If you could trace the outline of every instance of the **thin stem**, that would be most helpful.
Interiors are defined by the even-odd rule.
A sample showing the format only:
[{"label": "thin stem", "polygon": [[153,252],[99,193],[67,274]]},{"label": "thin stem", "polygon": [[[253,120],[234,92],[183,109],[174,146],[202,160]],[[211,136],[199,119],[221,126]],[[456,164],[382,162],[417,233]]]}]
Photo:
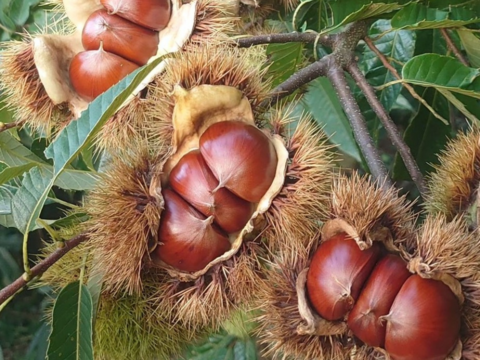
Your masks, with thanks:
[{"label": "thin stem", "polygon": [[339,66],[333,66],[328,70],[327,75],[336,91],[345,112],[350,122],[356,141],[360,148],[372,175],[377,181],[385,187],[389,187],[393,186],[388,176],[388,173],[383,163],[366,126],[366,122],[358,105],[350,90],[343,71]]},{"label": "thin stem", "polygon": [[426,194],[426,188],[422,174],[415,160],[412,155],[409,147],[407,146],[397,128],[382,104],[377,97],[374,90],[370,84],[369,84],[356,63],[352,62],[347,66],[347,70],[364,94],[372,109],[376,114],[382,123],[390,139],[402,158],[407,169],[422,197]]},{"label": "thin stem", "polygon": [[467,60],[461,52],[456,46],[447,30],[448,29],[442,28],[440,31],[446,42],[448,47],[454,54],[460,62],[466,66],[470,66],[468,61]]},{"label": "thin stem", "polygon": [[291,94],[304,85],[321,76],[325,76],[333,61],[332,55],[328,55],[300,70],[271,91],[270,98],[264,101],[263,106],[271,106],[283,98]]},{"label": "thin stem", "polygon": [[[404,82],[401,77],[398,73],[396,69],[391,65],[383,53],[380,52],[369,37],[365,37],[364,40],[367,45],[377,56],[381,61],[384,66],[390,71],[395,78],[402,82],[402,84],[409,93],[424,106],[437,118],[446,124],[449,122],[439,114],[418,94],[416,92],[413,87],[409,84]],[[395,82],[390,82],[391,85]]]},{"label": "thin stem", "polygon": [[333,43],[335,36],[329,35],[320,35],[315,32],[310,32],[300,33],[294,32],[292,33],[270,34],[244,37],[236,39],[236,42],[239,47],[249,47],[257,45],[265,44],[282,43],[299,42],[304,43],[313,43],[318,42],[324,45],[331,46]]},{"label": "thin stem", "polygon": [[[69,240],[64,242],[65,246],[56,250],[36,265],[30,269],[32,277],[36,277],[41,275],[59,260],[67,253],[75,247],[88,239],[88,235],[84,233],[74,237]],[[24,287],[28,284],[28,282],[23,274],[22,276],[17,279],[12,283],[4,288],[0,290],[0,306],[6,301],[11,298]]]},{"label": "thin stem", "polygon": [[6,123],[0,123],[0,132],[3,132],[13,128],[20,127],[21,127],[25,124],[26,120],[21,120],[21,121]]}]

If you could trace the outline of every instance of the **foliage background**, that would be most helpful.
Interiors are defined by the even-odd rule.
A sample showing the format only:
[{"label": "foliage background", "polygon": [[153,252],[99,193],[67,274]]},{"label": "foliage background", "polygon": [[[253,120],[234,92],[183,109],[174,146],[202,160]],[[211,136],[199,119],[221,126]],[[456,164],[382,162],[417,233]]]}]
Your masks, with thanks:
[{"label": "foliage background", "polygon": [[[294,11],[278,11],[271,14],[264,24],[278,31],[340,31],[346,23],[367,18],[372,19],[369,35],[376,45],[398,72],[409,78],[416,91],[435,111],[436,115],[419,102],[400,84],[391,84],[395,79],[363,41],[356,48],[360,68],[370,84],[376,87],[378,97],[400,130],[423,174],[428,175],[437,160],[437,155],[445,146],[447,139],[480,119],[480,69],[480,42],[479,38],[480,5],[475,1],[416,1],[408,5],[402,1],[304,0]],[[0,286],[4,287],[22,274],[22,234],[18,231],[9,200],[26,180],[21,176],[35,166],[49,170],[53,163],[43,155],[48,143],[42,134],[35,134],[25,128],[0,134],[0,213]],[[43,309],[49,304],[54,296],[47,287],[21,292],[0,314],[0,359],[44,359],[50,330],[42,318]],[[307,111],[319,122],[343,156],[339,164],[343,168],[357,168],[364,172],[368,171],[354,138],[347,118],[329,80],[321,77],[296,92],[304,96],[295,111]],[[54,221],[62,218],[69,207],[81,204],[83,191],[92,185],[84,174],[101,170],[102,157],[95,157],[87,148],[72,164],[65,176],[76,184],[66,189],[56,186],[50,192],[39,216],[47,226],[39,226],[29,235],[28,250],[32,260],[42,246],[42,241],[54,232],[56,226],[60,227],[82,219],[63,219],[61,223]],[[0,0],[0,40],[5,41],[21,39],[21,32],[35,33],[56,21],[48,6],[41,6],[38,0]],[[367,122],[369,130],[392,177],[400,188],[413,199],[419,194],[395,149],[387,138],[384,128],[353,80],[349,78],[349,84]],[[289,43],[268,45],[269,72],[277,86],[306,65],[327,54],[332,50],[320,45]],[[224,333],[213,335],[203,344],[189,349],[185,357],[192,359],[257,359],[257,351],[254,340],[246,337],[237,325],[232,325]],[[461,49],[471,63],[471,69],[438,57],[432,54],[453,56],[439,28],[456,28],[449,33],[457,47]],[[432,72],[420,73],[411,70],[417,65],[411,58],[428,65]],[[12,114],[2,106],[0,121],[5,123],[12,122]],[[452,76],[448,79],[439,78],[438,74],[442,69]],[[465,25],[470,31],[461,31]]]}]

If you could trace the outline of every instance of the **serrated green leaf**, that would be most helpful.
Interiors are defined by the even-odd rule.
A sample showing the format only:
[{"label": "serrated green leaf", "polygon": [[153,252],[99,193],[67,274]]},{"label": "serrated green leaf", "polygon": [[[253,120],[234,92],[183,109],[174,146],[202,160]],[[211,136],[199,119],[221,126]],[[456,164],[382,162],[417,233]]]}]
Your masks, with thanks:
[{"label": "serrated green leaf", "polygon": [[[431,165],[438,163],[438,159],[437,154],[444,148],[450,134],[451,127],[437,120],[431,112],[422,105],[415,117],[411,121],[404,134],[404,140],[409,147],[414,158],[423,174],[429,173],[432,169]],[[448,103],[445,98],[438,93],[436,89],[428,88],[420,95],[444,117],[448,117]],[[410,176],[403,163],[401,157],[396,155],[393,174],[395,180],[409,180]]]},{"label": "serrated green leaf", "polygon": [[3,187],[0,187],[0,225],[7,228],[15,228],[16,226],[15,221],[11,213],[11,202],[13,195],[12,193]]},{"label": "serrated green leaf", "polygon": [[165,58],[161,57],[151,63],[129,75],[91,103],[78,120],[70,122],[61,132],[55,140],[45,151],[47,158],[54,160],[54,164],[55,174],[62,172],[67,165],[84,149],[85,149],[98,133],[105,122],[114,115],[132,93],[142,82]]},{"label": "serrated green leaf", "polygon": [[[414,30],[456,27],[478,22],[480,22],[480,17],[471,12],[450,11],[442,10],[438,8],[429,7],[417,2],[415,2],[406,6],[395,14],[392,19],[392,27],[396,29],[410,29]],[[465,19],[461,17],[465,15]]]},{"label": "serrated green leaf", "polygon": [[[0,132],[0,162],[4,163],[11,167],[26,166],[28,165],[41,167],[46,175],[51,177],[53,174],[53,167],[45,162],[24,146],[9,133],[7,132]],[[95,185],[97,178],[93,173],[74,169],[67,169],[55,180],[55,185],[67,190],[89,190]]]},{"label": "serrated green leaf", "polygon": [[30,14],[30,8],[35,5],[36,5],[41,1],[37,0],[24,0],[20,1],[15,1],[11,2],[11,5],[9,11],[10,18],[14,21],[17,26],[23,26],[27,21]]},{"label": "serrated green leaf", "polygon": [[361,161],[361,155],[354,139],[350,125],[343,111],[342,107],[330,82],[327,78],[318,78],[310,83],[308,90],[303,99],[303,103],[307,112],[312,114],[314,118],[323,128],[323,129],[333,143],[338,145],[339,149],[356,159],[357,161]]},{"label": "serrated green leaf", "polygon": [[45,164],[41,159],[34,154],[17,140],[8,132],[0,132],[0,161],[10,166],[18,166],[23,165],[29,163],[34,163],[40,165]]},{"label": "serrated green leaf", "polygon": [[77,212],[72,214],[57,220],[56,220],[49,225],[54,229],[58,229],[70,227],[77,225],[86,221],[90,218],[89,217],[86,213],[82,212]]},{"label": "serrated green leaf", "polygon": [[464,29],[458,29],[457,32],[461,40],[462,44],[466,51],[471,65],[476,68],[480,68],[480,39],[475,36],[471,31]]},{"label": "serrated green leaf", "polygon": [[269,58],[270,65],[268,71],[269,76],[271,76],[273,80],[273,86],[280,84],[294,74],[302,60],[302,53],[304,46],[302,43],[288,43],[284,44],[269,44],[266,51]]},{"label": "serrated green leaf", "polygon": [[29,171],[32,167],[37,166],[33,163],[27,163],[19,166],[9,167],[0,172],[0,185],[1,185],[24,174],[25,172]]},{"label": "serrated green leaf", "polygon": [[401,9],[403,5],[406,1],[386,2],[388,1],[377,2],[370,0],[358,0],[354,1],[348,0],[340,0],[338,1],[333,1],[328,3],[331,9],[333,17],[333,26],[332,26],[324,31],[331,31],[349,23],[366,19],[372,18]]},{"label": "serrated green leaf", "polygon": [[23,234],[26,234],[34,229],[35,221],[39,216],[51,186],[50,185],[53,179],[51,175],[45,173],[45,170],[34,166],[23,178],[22,185],[15,194],[12,199],[12,214],[14,218],[16,226]]},{"label": "serrated green leaf", "polygon": [[92,298],[86,286],[77,281],[66,286],[59,294],[54,304],[52,320],[52,331],[49,337],[49,343],[47,352],[48,360],[93,360],[92,329]]},{"label": "serrated green leaf", "polygon": [[480,99],[480,69],[475,69],[467,67],[454,58],[449,57],[436,54],[423,54],[415,57],[408,61],[403,68],[402,77],[405,82],[422,86],[440,88]]}]

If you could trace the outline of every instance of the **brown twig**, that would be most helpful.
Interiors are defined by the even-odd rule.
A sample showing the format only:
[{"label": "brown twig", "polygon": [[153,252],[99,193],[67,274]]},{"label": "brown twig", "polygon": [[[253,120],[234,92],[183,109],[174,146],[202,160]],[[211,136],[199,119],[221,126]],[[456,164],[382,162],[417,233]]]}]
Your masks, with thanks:
[{"label": "brown twig", "polygon": [[22,127],[26,122],[26,120],[21,120],[21,121],[6,123],[0,123],[0,132],[6,131],[10,129],[18,127]]},{"label": "brown twig", "polygon": [[416,162],[411,153],[410,149],[406,144],[397,128],[375,93],[373,87],[369,84],[356,63],[352,62],[347,66],[347,70],[364,94],[373,111],[374,111],[382,123],[390,139],[402,158],[407,169],[422,197],[424,197],[426,192],[426,188],[423,176]]},{"label": "brown twig", "polygon": [[379,183],[386,187],[390,187],[393,185],[388,177],[388,173],[384,165],[368,131],[365,120],[359,107],[348,86],[343,69],[337,66],[333,66],[328,71],[327,75],[336,91],[345,112],[350,122],[356,141],[360,148],[372,175]]},{"label": "brown twig", "polygon": [[[48,256],[36,265],[31,268],[31,275],[34,277],[41,275],[60,259],[67,253],[72,249],[88,239],[88,235],[84,233],[76,236],[69,240],[64,243],[64,247],[58,249],[53,252]],[[0,290],[0,305],[1,305],[28,284],[28,281],[22,275],[12,283],[4,288]]]},{"label": "brown twig", "polygon": [[440,31],[446,42],[448,47],[454,54],[459,61],[466,66],[470,66],[468,61],[467,60],[461,52],[456,46],[447,30],[448,29],[442,28]]},{"label": "brown twig", "polygon": [[336,36],[334,35],[320,35],[314,32],[308,32],[302,33],[295,32],[289,33],[272,34],[243,37],[236,39],[237,46],[241,47],[246,48],[257,45],[279,43],[288,43],[292,42],[309,43],[315,43],[316,41],[324,45],[328,46],[332,46]]},{"label": "brown twig", "polygon": [[263,107],[271,106],[283,98],[291,94],[298,89],[315,79],[322,76],[326,76],[326,73],[333,60],[332,56],[328,55],[300,70],[285,81],[272,90],[269,98],[262,103]]}]

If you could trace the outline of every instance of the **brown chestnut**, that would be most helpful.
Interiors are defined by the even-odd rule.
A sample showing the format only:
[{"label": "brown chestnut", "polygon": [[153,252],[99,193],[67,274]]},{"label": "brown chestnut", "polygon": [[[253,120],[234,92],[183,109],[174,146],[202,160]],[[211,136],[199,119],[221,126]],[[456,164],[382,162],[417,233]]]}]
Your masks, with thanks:
[{"label": "brown chestnut", "polygon": [[101,4],[107,9],[110,14],[115,14],[146,28],[159,31],[163,29],[167,26],[170,19],[171,9],[171,0],[100,0]]},{"label": "brown chestnut", "polygon": [[358,338],[368,345],[378,347],[383,347],[385,340],[385,323],[378,318],[388,314],[394,300],[407,278],[411,275],[407,269],[406,263],[398,256],[389,253],[377,263],[360,294],[357,301],[348,316],[348,326]]},{"label": "brown chestnut", "polygon": [[170,184],[173,189],[197,210],[207,217],[213,216],[215,221],[226,233],[233,233],[242,229],[247,223],[253,212],[253,204],[246,201],[235,195],[225,188],[221,188],[213,192],[211,191],[218,186],[218,181],[206,164],[198,149],[190,152],[184,155],[170,173]]},{"label": "brown chestnut", "polygon": [[212,125],[200,136],[200,151],[209,167],[220,183],[218,187],[225,187],[243,199],[254,203],[259,202],[271,185],[275,176],[277,163],[277,156],[273,144],[267,136],[255,126],[239,121],[223,121]]},{"label": "brown chestnut", "polygon": [[191,206],[177,194],[172,190],[166,188],[163,192],[165,204],[165,208],[162,214],[161,222],[158,236],[159,244],[155,250],[158,257],[165,263],[182,271],[193,272],[201,270],[210,262],[230,249],[230,243],[227,236],[212,222],[212,217],[207,218],[201,214]]},{"label": "brown chestnut", "polygon": [[157,53],[159,37],[157,32],[147,29],[116,15],[109,15],[106,10],[98,10],[91,14],[87,20],[83,29],[82,38],[83,47],[87,50],[97,50],[103,42],[104,51],[113,53],[120,56],[141,66],[146,64],[150,58]]},{"label": "brown chestnut", "polygon": [[331,321],[342,319],[352,308],[364,283],[370,274],[380,255],[381,246],[376,242],[369,248],[362,251],[354,240],[344,233],[334,236],[320,245],[313,256],[307,276],[307,288],[308,296],[313,307],[323,318]]},{"label": "brown chestnut", "polygon": [[69,71],[71,83],[76,92],[87,101],[91,101],[117,83],[139,67],[137,65],[117,55],[107,52],[100,48],[99,50],[91,51],[86,51],[78,53],[72,60]]},{"label": "brown chestnut", "polygon": [[389,314],[383,318],[387,321],[386,329],[385,348],[393,360],[444,360],[457,344],[459,338],[461,309],[459,301],[449,287],[440,281],[422,278],[418,275],[412,275],[404,283],[393,303]]}]

